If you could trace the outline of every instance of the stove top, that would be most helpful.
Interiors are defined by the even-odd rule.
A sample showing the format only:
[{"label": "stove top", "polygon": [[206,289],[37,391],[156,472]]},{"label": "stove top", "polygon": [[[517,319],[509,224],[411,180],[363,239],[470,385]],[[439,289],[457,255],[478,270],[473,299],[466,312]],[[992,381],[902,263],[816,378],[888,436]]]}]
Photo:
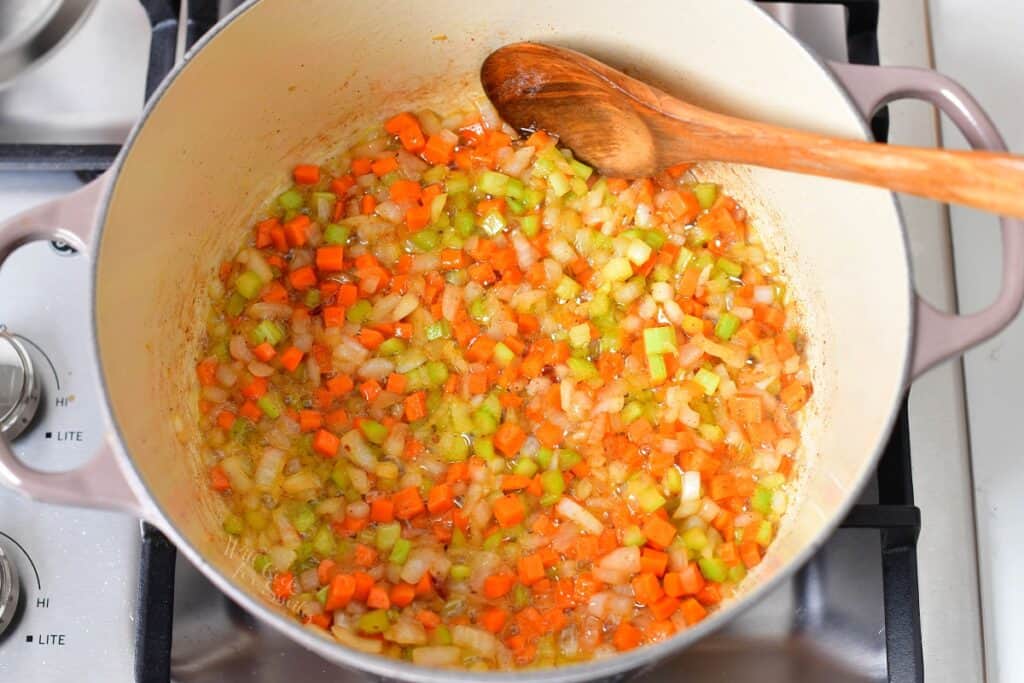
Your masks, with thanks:
[{"label": "stove top", "polygon": [[[34,505],[0,489],[0,563],[15,567],[20,594],[17,604],[4,605],[12,581],[0,571],[0,681],[138,681],[147,683],[270,682],[300,675],[304,682],[358,680],[362,676],[329,664],[256,621],[212,586],[155,530],[116,514]],[[844,524],[822,550],[791,580],[718,633],[641,677],[646,680],[731,681],[923,681],[922,629],[918,603],[917,538],[921,520],[912,495],[907,408],[903,409],[877,474]],[[20,172],[0,174],[0,212],[4,215],[79,185],[79,176],[104,169],[111,162],[143,100],[173,65],[179,38],[190,44],[236,3],[229,0],[97,0],[96,10],[65,50],[76,50],[76,41],[89,41],[120,87],[110,94],[96,81],[88,97],[75,99],[78,112],[101,112],[107,119],[70,115],[31,117],[32,99],[76,90],[75,73],[91,69],[59,54],[0,97],[0,169]],[[0,297],[0,319],[30,357],[40,385],[39,416],[14,445],[20,457],[42,469],[63,469],[84,461],[99,435],[98,383],[73,332],[87,325],[87,263],[63,244],[34,243],[17,251],[0,271],[0,292],[18,291],[19,297]],[[865,63],[878,63],[878,0],[848,0],[844,2],[760,3],[823,57]],[[876,138],[885,139],[889,122],[884,112],[872,122]],[[97,37],[133,34],[117,47]],[[4,382],[4,355],[0,351],[0,383]],[[40,170],[58,170],[62,173],[28,174]]]}]

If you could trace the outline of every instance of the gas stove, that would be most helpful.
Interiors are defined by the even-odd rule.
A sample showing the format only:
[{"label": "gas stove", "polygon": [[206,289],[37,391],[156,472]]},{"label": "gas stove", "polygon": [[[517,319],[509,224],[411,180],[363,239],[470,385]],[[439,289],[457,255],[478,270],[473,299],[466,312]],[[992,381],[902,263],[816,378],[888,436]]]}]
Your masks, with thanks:
[{"label": "gas stove", "polygon": [[[959,582],[978,583],[971,551],[954,562],[954,549],[975,548],[973,529],[935,500],[971,500],[970,479],[962,475],[963,417],[942,404],[957,388],[954,369],[926,377],[927,396],[912,396],[902,411],[876,476],[840,530],[795,577],[724,629],[641,677],[647,681],[892,681],[922,681],[927,660],[930,680],[971,681],[984,678],[978,595],[959,595],[957,618],[949,619],[943,591]],[[332,666],[257,622],[206,581],[156,530],[119,514],[37,505],[0,489],[0,681],[136,681],[148,683],[264,683],[299,677],[305,682],[360,680],[363,676]],[[144,100],[182,52],[234,4],[223,0],[99,0],[78,31],[45,64],[0,93],[0,172],[0,216],[68,191],[110,164]],[[24,461],[44,470],[70,469],[88,457],[100,437],[98,379],[75,333],[87,327],[88,266],[83,258],[61,243],[34,243],[18,250],[0,270],[0,337],[0,426]],[[845,2],[760,3],[826,59],[867,63],[879,62],[879,1],[849,0]],[[922,204],[905,204],[915,257],[928,265],[917,276],[926,293],[949,297],[939,286],[949,268],[948,233],[937,228],[938,216]],[[934,122],[930,114],[893,111],[876,116],[871,127],[880,140],[933,144]],[[899,61],[927,57],[927,27],[922,4],[907,2],[898,21],[916,22],[922,39],[899,44]],[[915,504],[911,457],[934,460],[937,449],[954,465],[913,469],[925,522],[945,529],[940,539],[918,544],[921,516]],[[35,110],[50,111],[54,98],[62,103],[60,114],[36,115]],[[953,431],[946,443],[935,436]],[[962,656],[945,654],[956,645]]]}]

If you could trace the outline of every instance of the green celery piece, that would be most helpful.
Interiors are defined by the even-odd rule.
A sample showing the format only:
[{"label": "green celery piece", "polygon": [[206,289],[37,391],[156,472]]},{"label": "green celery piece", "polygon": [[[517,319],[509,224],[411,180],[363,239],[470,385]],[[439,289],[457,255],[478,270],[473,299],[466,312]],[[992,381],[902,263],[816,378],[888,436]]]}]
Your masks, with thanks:
[{"label": "green celery piece", "polygon": [[771,542],[774,533],[772,523],[767,520],[763,520],[758,529],[755,539],[756,542],[763,547],[767,547]]},{"label": "green celery piece", "polygon": [[626,529],[623,535],[623,545],[628,546],[643,546],[646,542],[646,537],[638,526],[632,525]]},{"label": "green celery piece", "polygon": [[346,319],[350,322],[357,324],[361,324],[367,321],[372,314],[372,304],[367,300],[363,299],[358,301],[350,307],[346,315]]},{"label": "green celery piece", "polygon": [[567,177],[561,172],[556,171],[549,174],[547,178],[550,189],[556,197],[561,197],[570,191],[570,183]]},{"label": "green celery piece", "polygon": [[315,308],[320,305],[321,297],[319,289],[309,289],[304,296],[304,303],[309,308]]},{"label": "green celery piece", "polygon": [[316,524],[316,515],[312,508],[308,505],[303,504],[297,507],[292,513],[291,520],[296,530],[303,534],[308,531]]},{"label": "green celery piece", "polygon": [[738,317],[731,313],[725,312],[720,317],[715,327],[715,333],[718,338],[727,341],[733,336],[740,326],[740,321]]},{"label": "green celery piece", "polygon": [[264,283],[261,278],[254,272],[250,270],[242,273],[235,279],[235,288],[238,293],[247,299],[252,299],[259,295]]},{"label": "green celery piece", "polygon": [[430,252],[436,250],[441,243],[441,239],[440,235],[437,231],[429,229],[423,229],[414,233],[409,239],[413,246],[422,252]]},{"label": "green celery piece", "polygon": [[724,562],[717,558],[702,557],[698,559],[698,565],[702,574],[707,580],[720,583],[726,580],[727,576],[727,568]]},{"label": "green celery piece", "polygon": [[494,417],[491,413],[485,410],[478,410],[473,413],[472,417],[474,429],[474,433],[478,435],[484,436],[492,434],[497,431],[498,425],[498,419]]},{"label": "green celery piece", "polygon": [[589,179],[593,172],[593,169],[579,161],[575,159],[569,162],[575,176],[585,181]]},{"label": "green celery piece", "polygon": [[343,245],[347,243],[350,233],[349,227],[343,225],[331,223],[324,230],[323,238],[325,243],[331,245]]},{"label": "green celery piece", "polygon": [[567,360],[567,364],[571,373],[575,379],[582,381],[593,379],[598,377],[599,373],[596,367],[591,361],[580,358],[571,357]]},{"label": "green celery piece", "polygon": [[693,187],[693,191],[700,205],[701,209],[709,209],[714,203],[717,198],[718,192],[718,186],[713,183],[698,183]]},{"label": "green celery piece", "polygon": [[357,629],[363,633],[372,634],[378,634],[382,633],[390,627],[390,620],[386,610],[375,610],[364,614],[357,620]]},{"label": "green celery piece", "polygon": [[721,379],[719,375],[704,368],[700,368],[694,376],[694,380],[703,387],[706,395],[713,395],[719,386]]},{"label": "green celery piece", "polygon": [[675,329],[671,326],[661,326],[645,328],[643,334],[644,338],[645,354],[650,355],[669,353],[674,353],[677,351],[675,335]]},{"label": "green celery piece", "polygon": [[715,263],[715,268],[729,276],[737,279],[742,273],[742,267],[741,265],[723,257],[719,257]]},{"label": "green celery piece", "polygon": [[234,514],[229,514],[225,519],[222,526],[225,532],[231,535],[239,535],[245,530],[245,522],[241,516]]},{"label": "green celery piece", "polygon": [[453,226],[458,233],[464,237],[468,237],[473,234],[475,227],[475,218],[472,212],[467,210],[458,210],[453,217]]},{"label": "green celery piece", "polygon": [[265,415],[272,419],[277,419],[282,414],[284,407],[280,397],[273,392],[269,392],[260,397],[257,401],[257,405]]},{"label": "green celery piece", "polygon": [[455,580],[464,580],[470,577],[471,571],[469,566],[462,564],[456,564],[451,567],[449,574],[450,577]]},{"label": "green celery piece", "polygon": [[583,459],[577,451],[567,449],[559,450],[559,469],[565,471],[570,469],[580,462]]},{"label": "green celery piece", "polygon": [[237,292],[233,292],[228,301],[225,309],[228,315],[234,317],[241,315],[246,305],[247,298]]},{"label": "green celery piece", "polygon": [[470,182],[467,176],[462,172],[452,172],[445,180],[445,191],[449,194],[465,193],[469,191],[470,187]]},{"label": "green celery piece", "polygon": [[650,380],[655,383],[660,383],[665,381],[668,377],[667,366],[663,355],[647,355],[649,370]]},{"label": "green celery piece", "polygon": [[438,339],[442,339],[450,337],[450,324],[445,320],[440,320],[429,324],[425,330],[426,337],[428,341],[433,341]]},{"label": "green celery piece", "polygon": [[510,364],[516,357],[515,353],[506,345],[502,342],[498,342],[495,346],[492,353],[492,357],[497,365],[504,368]]},{"label": "green celery piece", "polygon": [[554,455],[553,451],[550,449],[542,446],[535,455],[535,459],[541,469],[545,470],[549,469],[552,460]]},{"label": "green celery piece", "polygon": [[664,506],[668,502],[658,491],[655,486],[650,486],[640,491],[637,496],[637,501],[641,509],[646,513],[652,513]]},{"label": "green celery piece", "polygon": [[565,480],[563,475],[560,471],[554,470],[546,470],[541,475],[541,485],[546,493],[559,496],[565,491]]},{"label": "green celery piece", "polygon": [[255,571],[262,574],[271,566],[271,558],[265,554],[257,554],[252,561],[252,566]]},{"label": "green celery piece", "polygon": [[628,424],[642,416],[644,412],[644,408],[642,404],[636,401],[631,401],[625,405],[620,415],[620,418],[624,424]]},{"label": "green celery piece", "polygon": [[390,338],[381,343],[378,349],[378,354],[385,356],[392,356],[400,354],[406,350],[406,343],[400,339],[394,338]]},{"label": "green celery piece", "polygon": [[509,178],[505,187],[505,192],[506,202],[510,199],[519,200],[523,200],[526,192],[526,188],[523,182],[516,178]]},{"label": "green celery piece", "polygon": [[334,535],[329,526],[323,525],[316,533],[313,538],[313,547],[315,552],[322,556],[329,556],[334,552],[335,546]]},{"label": "green celery piece", "polygon": [[641,237],[644,241],[655,250],[659,249],[667,242],[667,236],[662,231],[655,229],[644,230]]},{"label": "green celery piece", "polygon": [[771,490],[762,486],[757,487],[751,500],[751,506],[759,512],[766,515],[770,513],[772,508],[772,502],[773,494]]},{"label": "green celery piece", "polygon": [[510,177],[502,173],[488,170],[483,172],[477,180],[477,188],[482,192],[494,196],[504,196],[507,185],[510,179]]},{"label": "green celery piece", "polygon": [[392,522],[390,523],[378,524],[376,531],[375,545],[378,550],[382,552],[391,550],[401,536],[401,526],[399,522]]},{"label": "green celery piece", "polygon": [[300,209],[303,206],[304,202],[302,194],[298,191],[294,189],[290,189],[277,197],[277,202],[283,209],[292,211]]},{"label": "green celery piece", "polygon": [[493,446],[493,442],[491,438],[483,436],[474,437],[473,444],[474,453],[484,460],[489,462],[495,458],[496,454]]},{"label": "green celery piece", "polygon": [[538,464],[533,460],[525,457],[516,461],[512,472],[517,475],[532,477],[538,471]]},{"label": "green celery piece", "polygon": [[520,229],[524,235],[531,238],[536,236],[539,232],[540,226],[540,217],[536,214],[530,214],[523,217],[520,222]]},{"label": "green celery piece", "polygon": [[569,301],[577,298],[582,290],[581,285],[567,275],[564,275],[555,289],[555,296],[564,301]]},{"label": "green celery piece", "polygon": [[388,428],[381,423],[373,420],[363,420],[360,424],[360,429],[366,438],[372,443],[379,445],[384,443],[388,435]]},{"label": "green celery piece", "polygon": [[399,538],[395,543],[388,559],[393,564],[403,565],[407,561],[411,548],[412,543],[408,540]]},{"label": "green celery piece", "polygon": [[425,366],[428,380],[431,386],[439,386],[444,384],[447,380],[449,376],[449,371],[446,365],[441,361],[430,361]]},{"label": "green celery piece", "polygon": [[531,595],[529,590],[522,584],[517,584],[513,590],[513,602],[516,609],[522,609],[529,605],[531,601]]},{"label": "green celery piece", "polygon": [[707,545],[708,539],[704,529],[696,527],[692,527],[684,531],[681,538],[686,548],[698,552],[704,549]]}]

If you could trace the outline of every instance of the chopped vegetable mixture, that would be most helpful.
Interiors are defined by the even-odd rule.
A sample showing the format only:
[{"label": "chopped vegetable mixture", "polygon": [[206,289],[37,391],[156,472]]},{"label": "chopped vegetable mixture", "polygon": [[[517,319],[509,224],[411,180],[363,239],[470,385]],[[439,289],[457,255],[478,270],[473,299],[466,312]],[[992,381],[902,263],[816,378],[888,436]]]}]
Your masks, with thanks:
[{"label": "chopped vegetable mixture", "polygon": [[799,440],[796,417],[812,391],[794,307],[777,270],[749,230],[746,211],[714,184],[699,181],[685,165],[640,181],[601,177],[541,131],[522,139],[486,109],[442,118],[431,112],[397,114],[327,166],[297,165],[292,187],[278,196],[212,284],[208,337],[197,369],[209,483],[229,507],[222,527],[249,549],[274,594],[303,620],[348,646],[429,665],[480,669],[560,665],[661,641],[707,617],[761,560],[784,513]]}]

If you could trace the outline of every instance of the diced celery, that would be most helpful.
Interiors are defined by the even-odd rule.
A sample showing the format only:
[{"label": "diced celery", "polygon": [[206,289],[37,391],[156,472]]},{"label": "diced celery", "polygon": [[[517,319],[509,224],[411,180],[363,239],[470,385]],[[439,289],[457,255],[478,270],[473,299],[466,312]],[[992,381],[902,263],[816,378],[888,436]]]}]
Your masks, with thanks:
[{"label": "diced celery", "polygon": [[538,234],[540,226],[540,220],[538,215],[534,214],[530,214],[523,217],[520,222],[520,228],[524,235],[532,238]]},{"label": "diced celery", "polygon": [[452,172],[445,180],[445,190],[447,194],[463,193],[468,192],[470,188],[470,182],[467,176],[461,172]]},{"label": "diced celery", "polygon": [[525,211],[525,206],[521,200],[506,196],[505,201],[510,213],[517,216],[522,215]]},{"label": "diced celery", "polygon": [[737,583],[740,581],[746,576],[746,567],[741,563],[729,568],[728,573],[728,580]]},{"label": "diced celery", "polygon": [[357,624],[357,629],[363,633],[372,634],[378,634],[382,633],[390,627],[390,620],[386,610],[380,609],[368,612],[359,617]]},{"label": "diced celery", "polygon": [[569,162],[575,176],[585,181],[589,179],[593,172],[593,169],[585,164],[577,160],[573,160]]},{"label": "diced celery", "polygon": [[504,196],[507,184],[510,179],[508,175],[493,171],[484,171],[477,180],[477,187],[482,192],[494,196]]},{"label": "diced celery", "polygon": [[588,189],[586,182],[582,179],[577,177],[572,177],[569,182],[572,194],[569,198],[571,199],[574,194],[577,197],[582,197],[587,193]]},{"label": "diced celery", "polygon": [[271,566],[272,562],[270,557],[265,554],[257,554],[252,561],[252,566],[255,571],[262,574],[264,572]]},{"label": "diced celery", "polygon": [[388,434],[388,428],[381,423],[373,420],[367,420],[360,422],[360,429],[365,437],[372,443],[379,445],[383,443],[387,438]]},{"label": "diced celery", "polygon": [[262,507],[260,508],[246,510],[244,517],[246,525],[257,531],[262,531],[268,527],[270,520],[269,514]]},{"label": "diced celery", "polygon": [[762,486],[758,486],[753,495],[751,501],[751,505],[754,509],[763,514],[770,514],[772,507],[772,501],[773,495],[772,491]]},{"label": "diced celery", "polygon": [[494,346],[492,358],[498,366],[503,368],[507,366],[515,359],[516,355],[509,347],[502,342],[499,342]]},{"label": "diced celery", "polygon": [[448,462],[460,462],[464,461],[468,458],[469,450],[469,445],[466,440],[459,433],[450,433],[442,436],[440,443],[440,451],[444,458]]},{"label": "diced celery", "polygon": [[650,229],[643,232],[640,238],[655,250],[659,249],[664,245],[667,240],[667,236],[662,231],[655,229]]},{"label": "diced celery", "polygon": [[768,490],[773,490],[783,485],[786,479],[784,474],[776,472],[760,478],[759,484]]},{"label": "diced celery", "polygon": [[471,301],[468,307],[468,312],[471,317],[478,322],[485,323],[488,321],[489,317],[487,302],[485,298],[482,296]]},{"label": "diced celery", "polygon": [[570,357],[567,362],[570,372],[575,379],[582,381],[593,379],[600,375],[596,367],[591,361],[580,358]]},{"label": "diced celery", "polygon": [[450,567],[449,576],[455,580],[465,580],[471,575],[471,571],[470,567],[464,564],[455,564]]},{"label": "diced celery", "polygon": [[698,183],[693,187],[693,191],[697,199],[701,209],[709,209],[714,203],[718,194],[718,186],[713,183]]},{"label": "diced celery", "polygon": [[230,297],[226,305],[225,309],[228,315],[235,317],[239,316],[243,311],[246,305],[247,298],[237,292],[233,292]]},{"label": "diced celery", "polygon": [[302,194],[298,191],[294,189],[290,189],[277,197],[277,202],[284,210],[297,210],[302,207],[304,202]]},{"label": "diced celery", "polygon": [[316,524],[316,514],[310,506],[306,505],[301,505],[294,510],[291,516],[291,520],[296,530],[303,534],[308,531]]},{"label": "diced celery", "polygon": [[436,250],[440,244],[441,239],[440,235],[437,231],[429,229],[425,229],[416,232],[411,235],[409,239],[415,248],[424,252],[428,252]]},{"label": "diced celery", "polygon": [[304,296],[304,303],[309,308],[315,308],[320,305],[321,297],[319,289],[309,289]]},{"label": "diced celery", "polygon": [[331,555],[334,551],[335,547],[334,535],[329,526],[325,525],[317,530],[312,542],[314,551],[323,556]]},{"label": "diced celery", "polygon": [[642,404],[636,401],[630,401],[632,402],[626,403],[620,415],[620,419],[625,424],[629,424],[644,414],[644,408]]},{"label": "diced celery", "polygon": [[541,475],[541,482],[544,492],[555,495],[561,495],[565,489],[565,482],[563,474],[559,471],[553,470],[546,470]]},{"label": "diced celery", "polygon": [[654,486],[650,486],[640,491],[637,496],[637,501],[641,509],[646,513],[652,513],[664,506],[667,501]]},{"label": "diced celery", "polygon": [[675,353],[677,349],[675,341],[675,329],[671,326],[661,326],[645,328],[643,332],[645,353],[649,355],[669,353]]},{"label": "diced celery", "polygon": [[253,299],[259,294],[264,284],[261,278],[254,271],[245,271],[238,276],[235,281],[235,288],[239,294],[248,299]]},{"label": "diced celery", "polygon": [[278,395],[272,392],[269,392],[260,397],[257,401],[257,405],[265,415],[272,419],[277,419],[282,413],[284,409],[283,403]]},{"label": "diced celery", "polygon": [[579,295],[582,290],[581,285],[567,275],[563,275],[555,289],[555,296],[564,301],[569,301],[574,299]]},{"label": "diced celery", "polygon": [[667,366],[663,355],[648,355],[647,357],[651,382],[660,383],[665,381],[668,377]]},{"label": "diced celery", "polygon": [[671,267],[662,264],[658,264],[652,269],[650,277],[655,282],[669,282],[673,277],[673,271]]},{"label": "diced celery", "polygon": [[435,165],[424,172],[421,177],[422,182],[427,185],[440,182],[445,179],[449,169],[444,165]]},{"label": "diced celery", "polygon": [[582,460],[582,456],[576,451],[567,449],[563,449],[558,452],[559,469],[563,471],[571,469]]},{"label": "diced celery", "polygon": [[500,212],[496,211],[491,211],[481,220],[481,227],[484,232],[490,236],[494,236],[502,232],[507,227],[507,222]]},{"label": "diced celery", "polygon": [[350,485],[350,479],[347,467],[342,461],[338,461],[333,468],[330,477],[332,481],[339,489],[344,490]]},{"label": "diced celery", "polygon": [[496,456],[492,439],[488,437],[479,436],[474,438],[473,443],[474,453],[486,461],[492,461]]},{"label": "diced celery", "polygon": [[360,324],[366,322],[372,314],[372,304],[367,300],[361,299],[350,307],[346,315],[347,320],[353,323]]},{"label": "diced celery", "polygon": [[408,558],[411,548],[411,542],[406,539],[398,539],[395,543],[391,553],[388,558],[391,563],[402,565],[405,563]]},{"label": "diced celery", "polygon": [[763,547],[766,547],[770,544],[774,534],[772,522],[763,519],[758,529],[755,539],[756,542]]},{"label": "diced celery", "polygon": [[731,277],[739,277],[742,272],[742,267],[741,265],[723,257],[716,259],[715,268]]},{"label": "diced celery", "polygon": [[526,457],[524,457],[517,460],[513,468],[513,473],[517,475],[532,477],[538,471],[538,466],[535,461]]},{"label": "diced celery", "polygon": [[692,251],[684,247],[682,247],[676,259],[675,266],[676,271],[680,273],[684,271],[694,257],[694,255]]},{"label": "diced celery", "polygon": [[680,493],[682,489],[682,476],[677,468],[673,467],[669,467],[666,471],[662,478],[662,485],[665,491],[671,495]]},{"label": "diced celery", "polygon": [[628,546],[643,546],[646,542],[646,537],[638,526],[632,525],[623,532],[623,545]]},{"label": "diced celery", "polygon": [[241,516],[234,514],[229,514],[225,519],[222,525],[224,531],[231,535],[239,535],[245,530],[245,522]]},{"label": "diced celery", "polygon": [[698,565],[702,574],[707,580],[717,582],[722,582],[726,580],[727,576],[727,568],[724,562],[717,558],[702,557],[698,559]]},{"label": "diced celery", "polygon": [[522,200],[525,196],[526,188],[523,182],[516,178],[509,178],[505,187],[505,191],[506,203],[509,199]]},{"label": "diced celery", "polygon": [[738,317],[731,313],[725,312],[720,317],[715,327],[715,332],[716,336],[724,341],[728,341],[733,336],[740,326],[740,321]]},{"label": "diced celery", "polygon": [[613,257],[607,262],[602,271],[605,280],[612,282],[622,282],[627,280],[632,277],[633,271],[629,259],[622,257]]},{"label": "diced celery", "polygon": [[428,380],[432,386],[439,386],[445,383],[449,376],[449,371],[446,365],[441,361],[430,361],[425,366]]},{"label": "diced celery", "polygon": [[375,545],[378,550],[383,552],[390,550],[401,536],[401,526],[399,522],[386,523],[378,524],[376,531]]},{"label": "diced celery", "polygon": [[378,354],[385,356],[392,356],[397,355],[406,350],[406,343],[400,339],[394,338],[389,338],[380,344],[378,348]]},{"label": "diced celery", "polygon": [[516,609],[523,609],[531,603],[531,593],[523,584],[517,584],[513,590],[513,604]]},{"label": "diced celery", "polygon": [[545,196],[543,191],[533,188],[527,188],[524,193],[523,199],[525,207],[531,210],[537,209],[543,201]]},{"label": "diced celery", "polygon": [[496,532],[485,538],[482,545],[483,549],[492,551],[497,549],[500,545],[502,541],[502,533]]},{"label": "diced celery", "polygon": [[489,435],[495,433],[498,427],[498,420],[490,412],[483,410],[478,410],[473,413],[472,417],[474,428],[474,433],[480,435]]},{"label": "diced celery", "polygon": [[692,527],[685,530],[681,536],[684,546],[688,549],[700,552],[708,545],[708,539],[704,529],[697,527]]},{"label": "diced celery", "polygon": [[547,178],[550,189],[556,197],[561,197],[570,191],[570,183],[567,177],[561,172],[556,171],[549,174]]},{"label": "diced celery", "polygon": [[685,313],[681,325],[684,332],[691,336],[701,333],[704,329],[703,320],[697,317]]},{"label": "diced celery", "polygon": [[315,596],[316,600],[322,605],[326,604],[327,595],[329,590],[329,586],[324,586],[315,592]]},{"label": "diced celery", "polygon": [[573,327],[569,329],[568,338],[569,344],[575,348],[583,348],[590,344],[590,327],[585,323]]},{"label": "diced celery", "polygon": [[698,430],[702,437],[706,440],[713,442],[721,441],[724,436],[724,433],[721,427],[717,425],[703,423],[698,426]]},{"label": "diced celery", "polygon": [[549,468],[554,454],[552,450],[542,446],[535,455],[535,459],[541,469],[546,470]]},{"label": "diced celery", "polygon": [[472,235],[475,228],[475,218],[472,212],[467,210],[458,210],[454,215],[452,222],[453,227],[457,233],[463,237],[468,237]]},{"label": "diced celery", "polygon": [[703,387],[705,394],[710,396],[714,394],[718,387],[721,379],[716,373],[710,371],[705,368],[700,368],[694,376],[694,380]]},{"label": "diced celery", "polygon": [[425,334],[428,341],[432,341],[450,337],[450,324],[445,320],[440,320],[429,324],[425,329]]},{"label": "diced celery", "polygon": [[[598,318],[609,315],[611,309],[611,298],[605,292],[596,292],[588,305],[588,313],[591,318]],[[588,339],[589,337],[589,329],[588,331]]]}]

